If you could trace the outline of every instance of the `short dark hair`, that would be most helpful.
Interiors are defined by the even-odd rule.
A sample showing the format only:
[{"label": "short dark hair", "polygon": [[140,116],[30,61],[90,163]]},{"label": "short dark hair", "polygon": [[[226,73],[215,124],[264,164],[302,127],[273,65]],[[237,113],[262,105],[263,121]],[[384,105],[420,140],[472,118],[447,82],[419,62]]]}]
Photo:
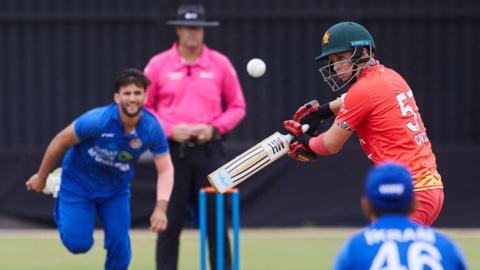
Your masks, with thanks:
[{"label": "short dark hair", "polygon": [[124,86],[132,84],[143,87],[146,91],[146,89],[150,84],[150,80],[146,77],[142,71],[135,68],[130,68],[122,70],[117,76],[116,76],[114,81],[115,93],[118,93],[119,89]]}]

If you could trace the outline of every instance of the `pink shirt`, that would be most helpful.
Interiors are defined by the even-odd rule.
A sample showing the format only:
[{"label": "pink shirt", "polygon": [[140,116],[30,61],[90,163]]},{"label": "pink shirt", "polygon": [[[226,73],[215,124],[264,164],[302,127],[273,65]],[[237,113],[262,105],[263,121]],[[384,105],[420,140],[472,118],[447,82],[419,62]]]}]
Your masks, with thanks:
[{"label": "pink shirt", "polygon": [[[222,135],[231,130],[239,123],[246,113],[246,106],[242,90],[236,73],[232,65],[226,56],[204,45],[200,57],[196,63],[190,65],[184,62],[178,53],[177,42],[171,48],[152,57],[145,68],[145,74],[152,82],[147,91],[148,98],[145,107],[155,114],[162,124],[167,136],[171,137],[174,126],[181,123],[190,124],[206,123],[215,126]],[[222,109],[222,99],[225,103]]]}]

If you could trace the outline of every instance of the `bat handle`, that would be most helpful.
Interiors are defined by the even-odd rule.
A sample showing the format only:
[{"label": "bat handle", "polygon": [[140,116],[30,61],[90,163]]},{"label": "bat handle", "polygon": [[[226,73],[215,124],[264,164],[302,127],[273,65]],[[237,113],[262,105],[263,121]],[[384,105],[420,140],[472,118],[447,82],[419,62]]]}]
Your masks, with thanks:
[{"label": "bat handle", "polygon": [[[310,126],[308,124],[304,124],[303,126],[302,124],[302,130],[304,134],[307,130],[308,132],[308,130]],[[285,135],[288,142],[290,142],[294,137],[294,136],[290,134],[286,134],[288,135]]]},{"label": "bat handle", "polygon": [[307,130],[308,132],[308,129],[311,127],[307,124],[303,124],[305,125],[302,125],[302,130],[304,134]]}]

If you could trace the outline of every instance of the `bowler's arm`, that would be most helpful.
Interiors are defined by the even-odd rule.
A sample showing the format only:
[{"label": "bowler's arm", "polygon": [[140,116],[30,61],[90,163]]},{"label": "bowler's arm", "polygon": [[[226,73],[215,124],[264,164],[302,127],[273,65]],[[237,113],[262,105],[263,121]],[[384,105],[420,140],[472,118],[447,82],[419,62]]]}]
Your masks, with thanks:
[{"label": "bowler's arm", "polygon": [[57,134],[51,141],[48,146],[42,159],[41,164],[36,174],[35,174],[26,182],[27,190],[31,190],[39,192],[43,190],[48,175],[53,169],[58,160],[63,156],[67,149],[73,145],[78,143],[80,141],[75,134],[74,130],[73,123],[64,129]]},{"label": "bowler's arm", "polygon": [[151,225],[150,229],[155,232],[164,231],[167,225],[167,216],[166,216],[168,204],[173,187],[174,179],[174,168],[172,163],[170,154],[168,152],[160,155],[154,155],[154,162],[157,172],[157,199],[154,211],[150,219]]}]

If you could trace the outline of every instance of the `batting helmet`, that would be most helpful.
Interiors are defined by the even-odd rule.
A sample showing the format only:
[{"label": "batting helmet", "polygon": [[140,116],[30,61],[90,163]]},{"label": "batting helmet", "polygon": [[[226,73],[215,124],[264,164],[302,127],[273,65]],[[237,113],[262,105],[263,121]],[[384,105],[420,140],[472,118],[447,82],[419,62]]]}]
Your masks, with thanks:
[{"label": "batting helmet", "polygon": [[[347,80],[341,78],[342,75],[346,73],[338,74],[334,69],[335,63],[330,62],[325,66],[320,68],[319,70],[327,84],[331,87],[333,91],[337,91],[348,85],[350,85],[354,83],[360,71],[364,66],[358,64],[368,62],[374,64],[373,53],[375,47],[374,40],[368,31],[364,27],[357,23],[351,22],[342,22],[334,25],[327,30],[323,36],[322,41],[322,54],[314,59],[317,60],[324,59],[331,55],[350,51],[354,51],[347,61],[353,64],[352,68],[349,72],[351,73]],[[364,55],[364,47],[369,51],[368,56]]]},{"label": "batting helmet", "polygon": [[322,41],[322,54],[314,59],[317,60],[324,59],[330,55],[334,54],[353,50],[357,47],[370,47],[375,49],[375,46],[373,38],[366,28],[359,24],[354,22],[341,22],[334,25],[327,30],[323,36]]}]

